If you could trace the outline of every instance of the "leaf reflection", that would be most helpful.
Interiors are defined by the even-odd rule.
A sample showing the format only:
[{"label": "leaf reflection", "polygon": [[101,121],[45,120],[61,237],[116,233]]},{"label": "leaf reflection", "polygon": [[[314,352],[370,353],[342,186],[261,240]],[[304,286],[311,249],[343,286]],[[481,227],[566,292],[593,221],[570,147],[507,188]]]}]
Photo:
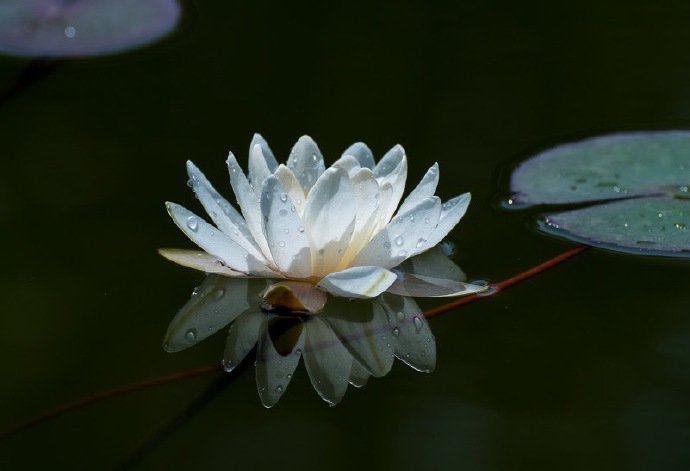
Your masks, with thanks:
[{"label": "leaf reflection", "polygon": [[164,340],[164,348],[170,352],[177,352],[190,347],[229,325],[223,361],[225,371],[231,371],[256,347],[256,383],[262,404],[266,407],[274,406],[285,392],[302,357],[312,385],[322,399],[333,406],[343,398],[349,384],[358,387],[364,386],[370,377],[381,377],[390,372],[395,356],[417,371],[430,372],[435,368],[436,352],[434,337],[419,307],[413,299],[388,293],[371,300],[353,300],[331,297],[321,313],[314,315],[295,315],[283,313],[266,312],[260,308],[261,293],[272,283],[267,279],[230,278],[218,275],[208,275],[171,322]]}]

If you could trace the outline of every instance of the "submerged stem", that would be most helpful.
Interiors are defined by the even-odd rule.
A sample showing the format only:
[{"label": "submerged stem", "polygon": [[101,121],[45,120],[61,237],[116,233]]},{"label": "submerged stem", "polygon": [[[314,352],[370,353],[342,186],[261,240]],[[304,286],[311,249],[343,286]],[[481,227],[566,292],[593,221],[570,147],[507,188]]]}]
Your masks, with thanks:
[{"label": "submerged stem", "polygon": [[[161,377],[149,379],[103,391],[59,406],[54,409],[20,423],[0,433],[0,440],[19,432],[40,424],[69,412],[80,409],[104,400],[143,390],[156,386],[163,385],[212,373],[219,373],[223,371],[222,365],[210,365],[182,371]],[[486,291],[469,295],[430,310],[424,312],[424,317],[429,318],[447,312],[469,303],[490,297],[508,288],[545,271],[581,253],[590,247],[580,246],[562,253],[540,264],[502,281],[491,285]]]}]

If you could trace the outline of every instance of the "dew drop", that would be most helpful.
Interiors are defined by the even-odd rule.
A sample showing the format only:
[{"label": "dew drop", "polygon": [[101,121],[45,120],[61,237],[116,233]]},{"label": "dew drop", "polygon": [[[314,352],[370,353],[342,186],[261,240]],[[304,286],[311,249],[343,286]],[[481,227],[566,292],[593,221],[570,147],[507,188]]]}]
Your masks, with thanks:
[{"label": "dew drop", "polygon": [[198,218],[195,216],[191,216],[187,218],[186,224],[189,229],[193,231],[197,231],[198,229]]},{"label": "dew drop", "polygon": [[399,250],[398,252],[398,256],[403,257],[407,256],[407,251],[405,250]]},{"label": "dew drop", "polygon": [[658,218],[662,218],[663,217],[663,213],[662,212],[658,212],[657,215]]},{"label": "dew drop", "polygon": [[293,379],[292,378],[292,374],[287,374],[286,378],[289,380]]},{"label": "dew drop", "polygon": [[71,25],[68,26],[64,28],[64,36],[69,39],[72,39],[76,37],[77,33],[77,31],[75,27]]},{"label": "dew drop", "polygon": [[400,333],[400,329],[398,327],[394,327],[391,332],[394,337],[398,337]]},{"label": "dew drop", "polygon": [[275,390],[277,394],[282,394],[284,390],[283,386],[280,386],[280,385],[276,387]]},{"label": "dew drop", "polygon": [[416,248],[421,248],[426,241],[427,240],[423,238],[419,238],[416,244]]},{"label": "dew drop", "polygon": [[413,324],[417,330],[418,331],[422,329],[423,323],[420,317],[418,316],[414,316],[413,319]]},{"label": "dew drop", "polygon": [[231,372],[237,365],[234,361],[230,360],[223,360],[222,363],[223,369],[227,372]]},{"label": "dew drop", "polygon": [[298,231],[301,233],[305,232],[303,231],[305,230],[303,226],[299,226]]},{"label": "dew drop", "polygon": [[220,299],[224,296],[225,292],[225,290],[221,288],[217,290],[216,290],[213,295],[214,299],[218,300]]},{"label": "dew drop", "polygon": [[284,203],[286,203],[288,198],[286,194],[281,194],[280,197],[280,201]]},{"label": "dew drop", "polygon": [[398,236],[394,239],[395,244],[399,247],[403,245],[404,240],[403,240],[402,236]]},{"label": "dew drop", "polygon": [[402,311],[398,311],[396,314],[397,321],[399,322],[403,322],[405,319],[405,313]]},{"label": "dew drop", "polygon": [[278,243],[279,247],[285,247],[285,245],[286,245],[284,241],[281,241]]},{"label": "dew drop", "polygon": [[284,228],[284,233],[287,234],[289,234],[289,230],[287,227],[285,230]]},{"label": "dew drop", "polygon": [[302,355],[302,350],[298,348],[298,349],[295,350],[294,354],[299,357]]},{"label": "dew drop", "polygon": [[686,225],[683,223],[676,223],[675,222],[674,227],[680,230],[684,230],[686,229]]},{"label": "dew drop", "polygon": [[414,222],[415,218],[415,216],[414,215],[410,215],[409,218],[410,222]]},{"label": "dew drop", "polygon": [[196,329],[193,329],[193,328],[188,330],[185,334],[185,340],[190,343],[192,343],[196,341],[197,337],[197,333]]},{"label": "dew drop", "polygon": [[424,217],[424,222],[425,224],[429,224],[430,222],[430,221],[429,217]]},{"label": "dew drop", "polygon": [[384,247],[388,249],[388,248],[392,247],[391,246],[390,242],[386,241],[385,243],[384,241]]}]

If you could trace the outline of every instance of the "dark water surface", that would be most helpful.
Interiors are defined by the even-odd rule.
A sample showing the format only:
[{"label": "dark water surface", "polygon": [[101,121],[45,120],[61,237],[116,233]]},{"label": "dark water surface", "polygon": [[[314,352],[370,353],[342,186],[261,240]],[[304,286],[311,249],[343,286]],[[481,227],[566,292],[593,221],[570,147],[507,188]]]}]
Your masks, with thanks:
[{"label": "dark water surface", "polygon": [[[260,131],[283,160],[300,134],[312,135],[330,164],[352,142],[363,139],[379,156],[397,142],[406,146],[412,183],[436,160],[442,169],[438,194],[445,199],[470,190],[474,198],[467,215],[451,235],[459,247],[456,260],[471,277],[498,281],[573,246],[531,232],[529,214],[496,210],[504,169],[535,151],[577,138],[620,130],[690,127],[690,5],[686,2],[594,2],[558,5],[551,2],[392,2],[352,4],[217,1],[188,3],[179,33],[153,47],[113,57],[48,64],[34,81],[5,95],[0,104],[2,265],[0,429],[95,391],[220,361],[224,342],[222,333],[183,353],[165,354],[160,341],[170,320],[202,276],[162,260],[155,248],[192,246],[167,217],[163,204],[168,199],[201,211],[186,183],[184,161],[191,158],[228,197],[226,154],[232,149],[244,164],[251,135]],[[133,462],[144,468],[327,468],[569,469],[687,470],[690,464],[690,264],[637,258],[592,250],[501,295],[430,320],[438,345],[437,371],[427,376],[396,363],[391,374],[358,390],[351,388],[340,405],[330,409],[316,396],[301,365],[280,404],[268,411],[259,403],[252,370],[216,395],[207,392],[219,379],[212,375],[147,390],[85,408],[0,441],[0,465],[4,468],[106,468]],[[25,60],[1,59],[0,88],[9,90],[31,63]],[[158,433],[202,395],[212,396],[174,434]],[[421,300],[422,309],[441,302]]]}]

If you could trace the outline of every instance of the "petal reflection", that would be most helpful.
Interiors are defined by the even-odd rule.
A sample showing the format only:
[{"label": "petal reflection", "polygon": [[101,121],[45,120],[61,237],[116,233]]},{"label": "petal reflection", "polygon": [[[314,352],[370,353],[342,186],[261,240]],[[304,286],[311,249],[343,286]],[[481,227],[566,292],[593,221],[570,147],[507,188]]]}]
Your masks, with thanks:
[{"label": "petal reflection", "polygon": [[266,311],[260,305],[261,295],[266,292],[267,282],[263,279],[233,278],[210,274],[170,324],[165,341],[165,350],[178,351],[191,346],[230,324],[226,341],[223,364],[226,371],[231,371],[256,349],[256,384],[262,404],[266,407],[271,407],[281,400],[302,357],[311,383],[321,398],[329,404],[334,405],[341,401],[349,385],[363,387],[371,377],[381,377],[391,371],[395,356],[417,371],[432,372],[436,361],[436,350],[434,338],[421,310],[413,299],[388,293],[373,299],[361,300],[348,300],[338,297],[330,297],[319,314],[308,314],[281,309]]},{"label": "petal reflection", "polygon": [[263,280],[240,278],[232,278],[216,275],[208,275],[200,286],[195,289],[190,300],[180,309],[169,325],[163,344],[165,350],[169,352],[175,352],[183,350],[192,346],[216,332],[230,323],[255,304],[259,294],[266,284]]}]

